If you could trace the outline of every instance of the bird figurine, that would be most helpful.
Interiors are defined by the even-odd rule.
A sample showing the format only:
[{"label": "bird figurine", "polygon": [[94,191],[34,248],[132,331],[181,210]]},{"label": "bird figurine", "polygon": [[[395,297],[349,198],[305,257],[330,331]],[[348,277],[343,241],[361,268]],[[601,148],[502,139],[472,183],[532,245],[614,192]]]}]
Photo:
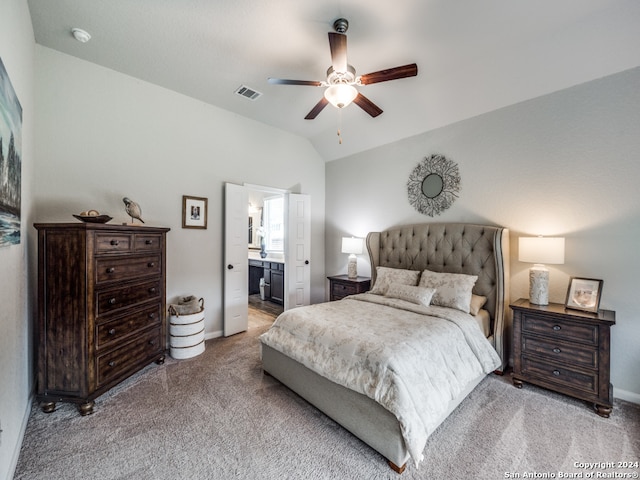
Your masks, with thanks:
[{"label": "bird figurine", "polygon": [[138,219],[140,222],[145,223],[141,217],[141,207],[135,202],[131,200],[127,197],[123,197],[123,201],[125,205],[125,210],[128,215],[132,218],[132,224],[134,219]]}]

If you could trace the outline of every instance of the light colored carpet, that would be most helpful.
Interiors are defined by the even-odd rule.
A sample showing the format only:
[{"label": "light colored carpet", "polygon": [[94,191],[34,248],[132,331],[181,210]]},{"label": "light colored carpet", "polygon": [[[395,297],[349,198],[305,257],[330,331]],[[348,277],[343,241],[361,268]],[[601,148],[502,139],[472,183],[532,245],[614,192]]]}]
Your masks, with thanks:
[{"label": "light colored carpet", "polygon": [[[490,375],[432,435],[425,450],[425,461],[417,468],[410,464],[400,477],[389,468],[382,457],[261,370],[257,336],[268,327],[259,325],[240,335],[207,341],[205,353],[195,358],[178,361],[169,358],[162,367],[153,364],[96,400],[95,414],[80,418],[74,405],[60,404],[53,414],[45,414],[33,406],[14,479],[23,480],[78,479],[195,480],[226,479],[502,479],[509,473],[521,475],[566,472],[587,474],[590,470],[575,466],[575,462],[640,461],[640,406],[617,400],[610,420],[598,417],[582,402],[527,385],[519,391],[505,378]],[[590,472],[640,472],[636,469],[599,468]]]}]

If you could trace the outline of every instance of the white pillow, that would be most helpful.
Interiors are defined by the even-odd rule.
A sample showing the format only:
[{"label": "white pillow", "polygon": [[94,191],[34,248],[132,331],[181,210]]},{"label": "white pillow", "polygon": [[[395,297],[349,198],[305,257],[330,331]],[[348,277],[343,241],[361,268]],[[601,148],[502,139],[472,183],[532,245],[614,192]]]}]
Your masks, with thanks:
[{"label": "white pillow", "polygon": [[470,307],[472,295],[472,290],[477,280],[478,276],[462,274],[433,272],[429,270],[424,270],[421,275],[419,286],[430,288],[435,288],[436,292],[431,300],[431,304],[457,309],[466,313],[470,313]]},{"label": "white pillow", "polygon": [[472,296],[470,304],[470,309],[469,313],[472,315],[477,316],[481,308],[486,304],[487,300],[487,297],[478,295],[472,294]]},{"label": "white pillow", "polygon": [[399,284],[390,284],[385,295],[386,297],[396,298],[420,305],[429,306],[432,298],[436,291],[435,289],[409,285]]},{"label": "white pillow", "polygon": [[400,284],[416,286],[420,277],[420,271],[383,267],[378,266],[376,269],[376,280],[374,286],[369,292],[375,294],[384,295],[391,284]]}]

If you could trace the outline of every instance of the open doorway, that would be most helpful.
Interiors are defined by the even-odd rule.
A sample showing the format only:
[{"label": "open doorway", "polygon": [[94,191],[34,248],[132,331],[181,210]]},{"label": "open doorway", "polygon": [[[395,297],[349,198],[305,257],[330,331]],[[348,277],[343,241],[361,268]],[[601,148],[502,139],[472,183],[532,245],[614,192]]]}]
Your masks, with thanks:
[{"label": "open doorway", "polygon": [[[269,283],[271,300],[275,297],[281,298],[284,310],[310,304],[310,224],[310,195],[293,193],[289,191],[245,184],[241,185],[225,183],[224,279],[224,337],[248,330],[249,268],[252,254],[257,262],[261,262],[262,274],[258,279],[264,278],[265,284]],[[256,252],[249,249],[255,234],[253,230],[248,234],[247,225],[253,225],[256,219],[248,215],[249,203],[249,191],[265,192],[265,196],[274,197],[281,194],[283,200],[284,222],[279,225],[279,235],[266,233],[265,241],[271,238],[271,258],[260,256],[263,249],[261,245],[256,258]],[[279,242],[284,246],[281,261],[277,256],[276,247]],[[265,254],[269,256],[269,246],[265,245]],[[274,275],[277,280],[283,280],[274,283]],[[263,227],[269,228],[263,221]],[[268,278],[265,269],[269,270]]]},{"label": "open doorway", "polygon": [[273,320],[284,311],[285,285],[285,234],[286,230],[284,208],[285,196],[281,193],[277,193],[253,188],[248,190],[248,287],[249,329],[257,324],[259,326]]}]

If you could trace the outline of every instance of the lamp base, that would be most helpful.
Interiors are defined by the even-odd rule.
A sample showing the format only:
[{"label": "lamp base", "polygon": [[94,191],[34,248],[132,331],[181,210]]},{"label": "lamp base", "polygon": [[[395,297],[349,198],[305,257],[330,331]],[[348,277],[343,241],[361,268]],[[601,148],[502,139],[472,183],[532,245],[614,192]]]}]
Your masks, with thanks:
[{"label": "lamp base", "polygon": [[349,256],[348,267],[348,278],[354,279],[357,278],[357,259],[354,253]]},{"label": "lamp base", "polygon": [[538,305],[549,305],[549,271],[543,265],[537,265],[529,269],[530,290],[529,297],[530,303]]}]

